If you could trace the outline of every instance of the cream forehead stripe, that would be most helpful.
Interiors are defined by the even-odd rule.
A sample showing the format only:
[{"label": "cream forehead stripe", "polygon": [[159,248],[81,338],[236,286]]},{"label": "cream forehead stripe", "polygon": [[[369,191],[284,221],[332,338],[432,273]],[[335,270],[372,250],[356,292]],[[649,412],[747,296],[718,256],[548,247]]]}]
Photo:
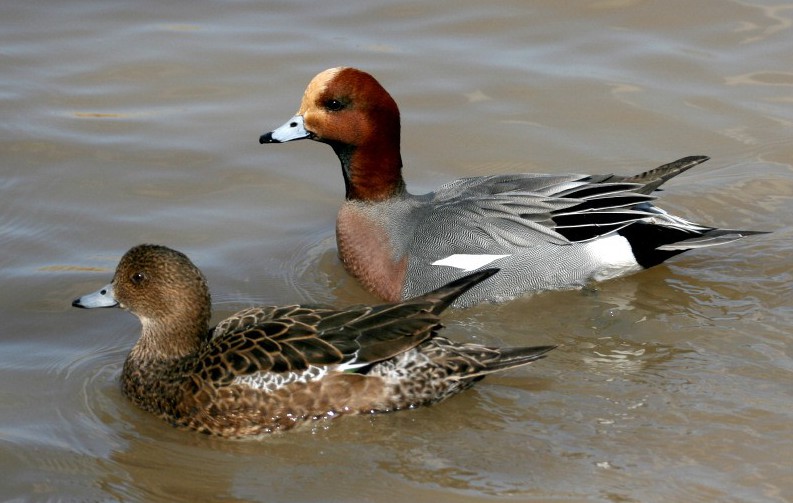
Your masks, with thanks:
[{"label": "cream forehead stripe", "polygon": [[313,101],[313,97],[323,92],[328,85],[345,67],[338,67],[323,71],[316,76],[309,83],[305,91],[304,95],[298,115],[304,114]]}]

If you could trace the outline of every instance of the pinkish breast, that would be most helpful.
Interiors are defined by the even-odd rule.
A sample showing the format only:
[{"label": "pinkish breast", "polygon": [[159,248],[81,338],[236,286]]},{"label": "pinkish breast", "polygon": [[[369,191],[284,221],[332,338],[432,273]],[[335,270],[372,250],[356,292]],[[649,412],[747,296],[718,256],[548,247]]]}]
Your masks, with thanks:
[{"label": "pinkish breast", "polygon": [[391,246],[391,240],[383,226],[364,212],[359,203],[348,202],[342,206],[338,214],[336,228],[337,244],[339,256],[346,270],[354,277],[369,291],[389,302],[395,302],[401,300],[408,260],[407,256],[394,257],[394,251]]}]

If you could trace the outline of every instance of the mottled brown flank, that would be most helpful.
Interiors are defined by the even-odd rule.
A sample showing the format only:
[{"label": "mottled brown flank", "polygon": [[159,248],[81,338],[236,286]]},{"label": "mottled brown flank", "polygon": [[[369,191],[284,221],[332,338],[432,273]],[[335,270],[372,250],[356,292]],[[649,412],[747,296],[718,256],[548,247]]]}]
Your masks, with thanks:
[{"label": "mottled brown flank", "polygon": [[[394,304],[352,306],[342,310],[294,305],[246,309],[221,322],[208,337],[207,327],[211,302],[204,277],[185,255],[161,246],[143,245],[133,248],[121,259],[111,287],[118,303],[142,319],[143,332],[125,362],[121,378],[123,394],[135,404],[177,427],[225,437],[242,437],[289,429],[306,421],[322,417],[388,411],[435,403],[464,389],[487,373],[529,363],[541,357],[552,348],[543,347],[496,350],[474,345],[455,344],[435,334],[441,327],[437,316],[461,294],[495,273],[495,269],[476,273],[420,297]],[[339,364],[359,364],[355,372],[337,370]]]},{"label": "mottled brown flank", "polygon": [[[354,351],[375,361],[401,352],[428,338],[438,325],[437,317],[427,312],[431,304],[416,303],[406,312],[389,308],[356,307],[344,312],[295,306],[248,309],[222,322],[216,329],[214,338],[201,346],[195,354],[176,359],[151,359],[134,350],[125,364],[122,379],[122,391],[137,405],[178,426],[222,436],[240,436],[260,434],[291,428],[303,421],[328,415],[391,410],[394,406],[385,396],[383,378],[346,373],[331,373],[322,380],[308,383],[295,382],[268,393],[233,382],[235,378],[258,372],[299,372],[313,365],[338,365]],[[392,334],[367,334],[373,327],[388,332],[390,323],[398,326]],[[383,349],[377,343],[386,343]]]},{"label": "mottled brown flank", "polygon": [[382,380],[361,375],[339,373],[319,381],[293,384],[268,393],[243,385],[219,386],[210,380],[202,380],[183,367],[181,372],[175,372],[172,363],[179,367],[181,362],[149,362],[133,368],[137,364],[127,361],[122,380],[122,391],[137,406],[154,414],[175,426],[221,437],[241,437],[264,434],[290,429],[310,420],[332,415],[365,413],[388,410]]},{"label": "mottled brown flank", "polygon": [[337,243],[339,256],[346,270],[368,290],[388,302],[397,302],[401,299],[408,262],[408,256],[394,258],[388,233],[378,223],[374,222],[361,212],[358,203],[347,202],[343,205],[338,214],[336,226]]}]

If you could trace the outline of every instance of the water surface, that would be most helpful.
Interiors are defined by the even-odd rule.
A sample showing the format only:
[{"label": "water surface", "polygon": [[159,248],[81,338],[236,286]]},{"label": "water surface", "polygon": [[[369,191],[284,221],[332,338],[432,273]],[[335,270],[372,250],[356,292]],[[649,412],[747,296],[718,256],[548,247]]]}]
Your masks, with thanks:
[{"label": "water surface", "polygon": [[[5,500],[193,501],[211,499],[250,501],[676,501],[785,501],[793,498],[793,355],[788,342],[793,319],[790,247],[793,198],[793,6],[759,0],[679,2],[602,1],[394,2],[166,2],[44,1],[0,5],[0,248],[2,331],[0,335],[0,497]],[[311,76],[337,64],[370,70],[392,93],[402,108],[404,170],[411,191],[424,192],[454,178],[514,171],[636,173],[686,155],[707,154],[713,159],[669,183],[662,196],[665,209],[710,225],[774,231],[733,245],[687,253],[657,268],[582,291],[547,293],[505,304],[449,313],[447,336],[501,345],[561,344],[551,356],[531,367],[488,379],[475,389],[436,407],[377,417],[349,418],[257,442],[224,442],[176,430],[128,404],[118,391],[117,376],[140,327],[133,317],[117,310],[84,311],[71,308],[69,301],[108,282],[123,251],[140,242],[160,242],[188,253],[210,279],[217,319],[254,303],[324,302],[341,305],[373,300],[346,275],[335,256],[334,217],[344,192],[337,162],[329,147],[310,142],[260,147],[256,138],[291,117]]]}]

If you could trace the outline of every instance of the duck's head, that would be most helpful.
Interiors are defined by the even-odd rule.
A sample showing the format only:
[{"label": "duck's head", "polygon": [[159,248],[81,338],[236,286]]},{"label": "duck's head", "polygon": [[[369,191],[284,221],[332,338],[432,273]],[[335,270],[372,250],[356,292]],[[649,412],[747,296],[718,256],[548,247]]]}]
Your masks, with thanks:
[{"label": "duck's head", "polygon": [[399,110],[394,100],[372,75],[355,68],[347,67],[339,67],[326,70],[315,76],[307,86],[298,113],[282,126],[260,137],[260,143],[279,143],[308,138],[333,145],[339,143],[346,145],[360,146],[371,140],[374,136],[386,135],[399,140]]},{"label": "duck's head", "polygon": [[340,67],[326,70],[314,77],[307,87],[297,114],[280,127],[261,136],[260,143],[281,143],[303,139],[311,139],[331,145],[341,162],[348,199],[367,200],[381,200],[401,193],[405,189],[401,175],[400,132],[400,115],[395,101],[376,79],[366,72],[351,67]]},{"label": "duck's head", "polygon": [[147,338],[158,347],[157,351],[162,355],[179,356],[194,349],[202,337],[206,334],[211,313],[211,301],[205,277],[186,255],[164,246],[144,244],[133,247],[120,260],[111,283],[94,292],[73,300],[72,305],[79,308],[120,307],[136,315],[141,321],[143,328],[142,340]]}]

